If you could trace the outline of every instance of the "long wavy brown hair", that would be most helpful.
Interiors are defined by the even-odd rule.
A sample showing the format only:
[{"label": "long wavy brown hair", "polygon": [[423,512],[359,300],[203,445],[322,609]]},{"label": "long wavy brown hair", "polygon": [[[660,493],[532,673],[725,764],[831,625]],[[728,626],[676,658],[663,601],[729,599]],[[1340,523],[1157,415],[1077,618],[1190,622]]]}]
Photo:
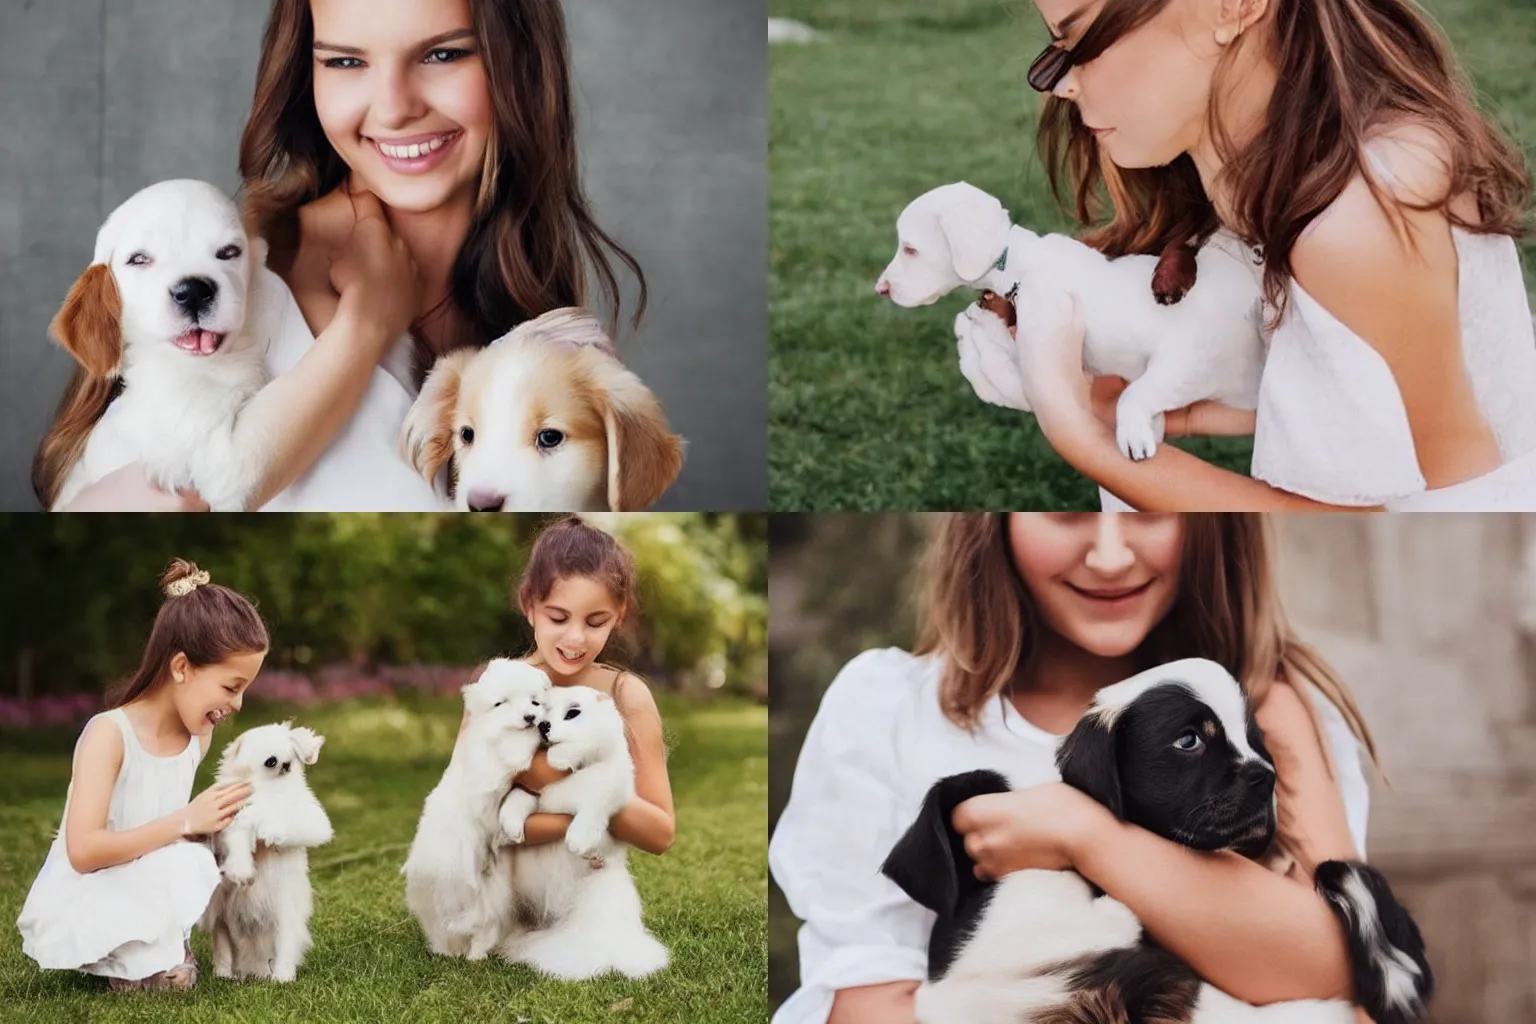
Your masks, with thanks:
[{"label": "long wavy brown hair", "polygon": [[[637,327],[648,301],[644,276],[636,260],[597,225],[580,182],[566,24],[559,0],[469,0],[471,17],[493,104],[494,123],[475,215],[453,268],[448,299],[469,324],[474,344],[484,345],[524,322],[556,308],[586,305],[587,272],[594,274],[610,310],[610,329],[617,324],[621,298],[613,258],[627,266],[638,282],[638,301],[630,324]],[[338,188],[350,171],[324,135],[313,101],[313,25],[309,0],[274,0],[264,35],[251,114],[241,137],[240,162],[248,223],[278,251],[291,251],[297,245],[297,208]],[[434,358],[417,331],[416,365],[419,383]]]},{"label": "long wavy brown hair", "polygon": [[[1335,707],[1375,761],[1375,744],[1345,683],[1313,649],[1299,639],[1287,621],[1273,580],[1268,522],[1256,513],[1185,513],[1178,595],[1170,611],[1135,652],[1138,669],[1193,656],[1217,661],[1239,680],[1253,705],[1261,703],[1276,678],[1316,687]],[[945,716],[962,727],[973,730],[987,701],[1002,698],[1014,685],[1028,685],[1043,625],[1035,602],[1015,566],[1008,538],[1007,513],[944,514],[931,536],[923,564],[924,593],[922,626],[915,654],[944,656],[939,698]]]},{"label": "long wavy brown hair", "polygon": [[[1446,194],[1417,205],[1387,196],[1369,172],[1363,177],[1390,217],[1396,204],[1409,209],[1442,211],[1452,223],[1473,232],[1522,237],[1531,181],[1521,154],[1476,107],[1473,89],[1440,30],[1409,0],[1271,0],[1270,14],[1227,49],[1216,69],[1208,112],[1237,222],[1226,226],[1265,252],[1264,296],[1282,317],[1294,245],[1309,222],[1329,206],[1364,167],[1363,144],[1374,129],[1405,121],[1429,128],[1442,138],[1450,157]],[[1104,158],[1072,102],[1050,95],[1044,102],[1036,139],[1054,192],[1061,199],[1063,181],[1071,182],[1071,210],[1087,231],[1082,240],[1112,257],[1133,253],[1163,254],[1205,238],[1220,225],[1191,158],[1186,153],[1164,168],[1120,169]],[[1243,146],[1236,145],[1219,116],[1224,81],[1241,47],[1263,46],[1279,77],[1261,132]],[[1083,63],[1161,12],[1170,0],[1109,0],[1075,48]],[[1479,221],[1470,223],[1450,208],[1451,201],[1470,192],[1477,200]]]}]

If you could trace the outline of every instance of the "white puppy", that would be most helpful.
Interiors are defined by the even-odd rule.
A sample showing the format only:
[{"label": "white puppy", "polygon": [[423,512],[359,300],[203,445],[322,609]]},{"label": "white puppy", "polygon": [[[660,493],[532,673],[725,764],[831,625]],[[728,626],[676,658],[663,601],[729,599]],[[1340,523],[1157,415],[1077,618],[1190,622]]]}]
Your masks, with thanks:
[{"label": "white puppy", "polygon": [[267,381],[264,357],[267,341],[246,314],[260,305],[253,299],[267,251],[264,241],[247,234],[235,203],[214,186],[195,180],[171,180],[149,186],[128,199],[109,216],[98,233],[92,264],[74,285],[50,327],[50,334],[77,359],[80,367],[60,410],[60,423],[69,424],[62,479],[44,499],[53,509],[67,505],[83,487],[130,462],[144,461],[151,481],[167,490],[195,489],[216,511],[242,511],[266,468],[269,442],[240,428],[239,410]]},{"label": "white puppy", "polygon": [[485,348],[455,351],[437,360],[401,430],[401,454],[432,484],[447,467],[447,490],[460,511],[629,511],[646,509],[674,482],[682,467],[685,441],[670,431],[658,398],[618,360],[599,322],[587,311],[565,307],[521,325]]},{"label": "white puppy", "polygon": [[254,728],[238,736],[222,753],[215,779],[216,784],[247,782],[253,787],[251,796],[228,828],[210,838],[224,875],[199,925],[213,937],[215,974],[224,978],[268,978],[282,982],[294,981],[298,966],[311,945],[308,923],[313,907],[306,850],[330,842],[334,831],[324,809],[305,783],[304,766],[315,764],[325,737],[287,722]]},{"label": "white puppy", "polygon": [[[998,199],[962,181],[936,188],[912,201],[898,219],[898,251],[877,282],[877,292],[906,307],[930,304],[964,284],[1012,298],[1024,287],[1079,295],[1085,321],[1084,364],[1093,375],[1115,375],[1131,381],[1117,402],[1117,440],[1121,451],[1135,460],[1150,457],[1163,437],[1164,413],[1209,398],[1238,409],[1255,409],[1264,356],[1258,283],[1244,260],[1250,258],[1238,238],[1220,231],[1197,254],[1198,279],[1178,305],[1160,305],[1150,288],[1158,257],[1133,255],[1113,260],[1066,235],[1040,235],[1013,225]],[[956,317],[955,328],[964,362],[967,355],[986,383],[977,385],[978,395],[987,401],[1029,411],[1017,378],[1015,347],[1004,320],[975,305]],[[1019,336],[1028,338],[1032,311],[1018,303]]]},{"label": "white puppy", "polygon": [[[627,866],[627,848],[608,832],[609,821],[634,795],[634,775],[623,719],[611,697],[588,687],[571,686],[551,690],[548,719],[541,728],[547,734],[549,765],[572,773],[545,788],[536,799],[537,811],[573,815],[563,844],[546,844],[517,851],[512,860],[512,884],[519,923],[530,930],[511,933],[499,951],[509,960],[528,963],[544,973],[568,980],[581,980],[614,970],[635,978],[663,969],[670,959],[666,948],[644,928],[640,899]],[[504,804],[500,817],[506,837],[519,842],[535,799],[525,791],[515,789]],[[598,857],[604,866],[595,869],[588,859]]]},{"label": "white puppy", "polygon": [[510,918],[512,903],[507,856],[495,848],[498,811],[515,775],[528,768],[541,743],[539,729],[550,684],[544,672],[526,663],[502,658],[491,661],[478,680],[462,690],[469,719],[442,779],[426,799],[415,838],[402,871],[406,879],[406,901],[435,954],[481,959],[502,939]]}]

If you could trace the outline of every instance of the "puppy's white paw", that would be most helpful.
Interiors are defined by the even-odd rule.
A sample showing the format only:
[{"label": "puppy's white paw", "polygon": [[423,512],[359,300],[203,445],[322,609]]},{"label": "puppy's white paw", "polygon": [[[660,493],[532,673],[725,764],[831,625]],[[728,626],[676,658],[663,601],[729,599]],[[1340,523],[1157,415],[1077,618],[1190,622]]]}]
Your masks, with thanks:
[{"label": "puppy's white paw", "polygon": [[227,860],[223,868],[223,874],[226,879],[237,885],[245,885],[251,882],[255,876],[255,865],[253,860],[246,858]]},{"label": "puppy's white paw", "polygon": [[573,771],[578,767],[576,753],[569,744],[556,744],[548,748],[546,757],[549,765],[553,768],[560,771]]},{"label": "puppy's white paw", "polygon": [[569,851],[581,857],[590,857],[595,854],[607,831],[602,822],[592,824],[578,820],[573,820],[566,832],[566,844]]},{"label": "puppy's white paw", "polygon": [[271,980],[283,983],[289,983],[296,980],[296,967],[284,967],[274,969]]},{"label": "puppy's white paw", "polygon": [[1163,435],[1163,413],[1157,413],[1149,418],[1127,415],[1123,409],[1117,412],[1116,436],[1119,449],[1128,458],[1138,461],[1149,458],[1154,454]]}]

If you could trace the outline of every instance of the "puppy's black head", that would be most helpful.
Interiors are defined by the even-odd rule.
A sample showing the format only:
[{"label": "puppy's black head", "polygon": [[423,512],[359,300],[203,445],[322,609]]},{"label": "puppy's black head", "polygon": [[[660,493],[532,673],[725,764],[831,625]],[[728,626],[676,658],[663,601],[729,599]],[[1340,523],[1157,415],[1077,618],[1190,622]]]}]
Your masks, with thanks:
[{"label": "puppy's black head", "polygon": [[1104,689],[1057,753],[1057,764],[1064,781],[1089,794],[1121,818],[1181,844],[1200,850],[1233,850],[1251,858],[1266,851],[1275,832],[1274,772],[1236,681],[1213,662],[1177,662]]}]

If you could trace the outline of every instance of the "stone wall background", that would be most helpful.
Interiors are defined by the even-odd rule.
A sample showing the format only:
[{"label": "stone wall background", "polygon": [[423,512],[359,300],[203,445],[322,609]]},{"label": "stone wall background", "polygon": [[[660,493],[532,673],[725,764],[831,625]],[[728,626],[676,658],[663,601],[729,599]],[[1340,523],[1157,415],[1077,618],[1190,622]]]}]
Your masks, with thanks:
[{"label": "stone wall background", "polygon": [[[1277,518],[1276,569],[1287,610],[1296,628],[1332,662],[1351,688],[1376,739],[1388,782],[1373,778],[1368,856],[1385,873],[1423,928],[1440,989],[1433,1008],[1439,1024],[1515,1024],[1536,1018],[1536,729],[1536,516],[1328,516]],[[911,643],[914,616],[909,583],[923,535],[922,516],[776,516],[770,577],[771,824],[786,800],[799,745],[825,687],[841,663],[868,646]],[[770,994],[775,1006],[796,986],[795,923],[772,888]]]}]

